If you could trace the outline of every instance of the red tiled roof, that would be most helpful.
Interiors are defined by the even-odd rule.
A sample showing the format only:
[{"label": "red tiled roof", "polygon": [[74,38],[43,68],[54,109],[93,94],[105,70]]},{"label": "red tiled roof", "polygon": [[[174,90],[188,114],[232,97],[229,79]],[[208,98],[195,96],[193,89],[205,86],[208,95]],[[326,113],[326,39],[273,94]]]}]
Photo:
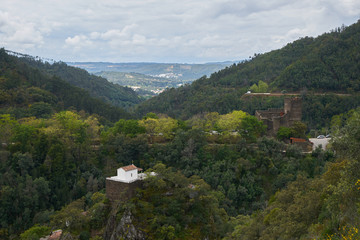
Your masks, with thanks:
[{"label": "red tiled roof", "polygon": [[306,142],[306,139],[298,138],[291,137],[290,139],[292,143],[299,142]]},{"label": "red tiled roof", "polygon": [[132,165],[128,165],[128,166],[121,167],[123,170],[127,172],[128,171],[134,170],[137,169],[140,171],[142,171],[142,169],[137,167],[133,164]]}]

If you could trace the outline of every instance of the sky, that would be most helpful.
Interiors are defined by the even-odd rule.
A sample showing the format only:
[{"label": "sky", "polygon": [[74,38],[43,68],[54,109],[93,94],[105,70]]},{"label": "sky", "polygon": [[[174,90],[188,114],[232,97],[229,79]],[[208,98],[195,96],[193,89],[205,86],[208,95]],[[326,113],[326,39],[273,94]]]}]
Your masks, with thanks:
[{"label": "sky", "polygon": [[245,60],[257,53],[263,53],[280,48],[293,41],[306,36],[315,37],[343,25],[348,26],[360,20],[360,0],[145,0],[22,0],[0,0],[0,47],[17,52],[67,62],[83,61],[124,62],[199,63]]}]

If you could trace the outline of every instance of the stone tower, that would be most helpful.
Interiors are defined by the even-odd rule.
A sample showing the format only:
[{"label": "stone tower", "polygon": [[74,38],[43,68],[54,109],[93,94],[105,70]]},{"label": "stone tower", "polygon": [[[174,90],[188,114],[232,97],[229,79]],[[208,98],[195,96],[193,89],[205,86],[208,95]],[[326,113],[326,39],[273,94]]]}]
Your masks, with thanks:
[{"label": "stone tower", "polygon": [[302,99],[297,97],[295,98],[285,98],[284,101],[284,111],[286,115],[288,115],[287,119],[288,121],[288,126],[292,126],[294,122],[299,121],[301,121],[302,115]]},{"label": "stone tower", "polygon": [[284,98],[284,109],[279,109],[257,110],[255,115],[259,120],[263,121],[266,126],[267,124],[268,134],[271,135],[275,135],[280,127],[290,127],[297,121],[301,121],[302,115],[302,99],[298,97],[292,98]]}]

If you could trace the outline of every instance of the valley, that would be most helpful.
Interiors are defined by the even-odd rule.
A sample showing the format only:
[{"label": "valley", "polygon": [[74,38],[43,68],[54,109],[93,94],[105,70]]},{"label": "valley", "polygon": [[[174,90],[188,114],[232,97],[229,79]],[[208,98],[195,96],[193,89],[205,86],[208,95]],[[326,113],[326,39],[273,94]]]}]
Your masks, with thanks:
[{"label": "valley", "polygon": [[235,62],[210,63],[200,64],[182,64],[176,63],[172,64],[166,63],[103,63],[97,62],[89,63],[76,62],[72,63],[67,63],[71,66],[78,67],[87,70],[88,72],[107,79],[109,81],[124,86],[129,87],[138,92],[142,96],[146,98],[159,94],[168,88],[175,88],[185,84],[189,84],[193,81],[205,75],[209,75],[214,72],[218,71],[235,63]]},{"label": "valley", "polygon": [[[360,239],[360,171],[360,67],[360,21],[349,26],[337,29],[314,38],[304,37],[277,49],[238,63],[181,64],[81,62],[71,63],[53,62],[0,48],[0,240],[52,238],[98,240],[125,239],[255,239]],[[113,176],[122,184],[110,184],[106,181]]]}]

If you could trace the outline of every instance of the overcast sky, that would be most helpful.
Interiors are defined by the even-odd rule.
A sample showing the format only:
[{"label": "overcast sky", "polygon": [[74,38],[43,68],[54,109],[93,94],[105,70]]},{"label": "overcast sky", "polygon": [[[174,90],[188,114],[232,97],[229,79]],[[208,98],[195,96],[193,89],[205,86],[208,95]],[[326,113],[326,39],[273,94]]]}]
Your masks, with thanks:
[{"label": "overcast sky", "polygon": [[167,62],[196,63],[245,59],[256,53],[262,53],[280,48],[301,37],[310,36],[314,37],[344,24],[348,26],[360,20],[360,0],[145,0],[0,0],[0,47],[19,52],[63,61],[100,61],[123,62]]}]

